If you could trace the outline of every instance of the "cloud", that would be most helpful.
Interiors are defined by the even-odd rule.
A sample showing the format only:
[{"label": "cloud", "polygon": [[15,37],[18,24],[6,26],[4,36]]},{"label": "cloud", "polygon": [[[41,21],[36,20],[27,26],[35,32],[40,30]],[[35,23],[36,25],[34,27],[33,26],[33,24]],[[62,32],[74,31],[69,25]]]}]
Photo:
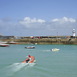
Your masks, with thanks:
[{"label": "cloud", "polygon": [[37,24],[39,26],[47,21],[40,19],[33,18],[32,20],[30,17],[25,17],[23,20],[19,21],[19,24],[23,25],[28,28],[35,28],[36,26]]},{"label": "cloud", "polygon": [[24,36],[34,36],[45,35],[49,35],[53,36],[57,35],[58,32],[58,35],[72,35],[72,31],[74,28],[77,32],[77,20],[73,18],[64,17],[62,18],[57,18],[50,20],[52,21],[48,21],[41,19],[34,18],[26,17],[21,20],[17,22],[15,22],[11,20],[11,21],[6,18],[4,19],[0,19],[0,33],[5,35],[9,35]]},{"label": "cloud", "polygon": [[40,23],[44,23],[45,21],[45,20],[33,18],[32,20],[30,17],[25,17],[21,22],[21,23],[25,22],[23,23],[37,23],[35,22]]},{"label": "cloud", "polygon": [[52,22],[56,22],[63,23],[68,23],[66,22],[75,23],[76,21],[76,20],[72,18],[71,18],[64,17],[60,19],[57,18],[52,20]]}]

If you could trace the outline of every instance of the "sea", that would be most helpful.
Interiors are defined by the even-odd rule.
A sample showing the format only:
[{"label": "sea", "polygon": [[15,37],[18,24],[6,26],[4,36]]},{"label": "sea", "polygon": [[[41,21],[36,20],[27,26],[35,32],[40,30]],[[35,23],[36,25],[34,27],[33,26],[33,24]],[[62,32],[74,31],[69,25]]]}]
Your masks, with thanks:
[{"label": "sea", "polygon": [[[33,45],[30,44],[26,45],[11,45],[8,47],[0,47],[0,77],[77,77],[77,45]],[[23,61],[28,57],[26,56],[31,55],[35,57],[36,61],[35,63],[29,63],[31,64],[26,63],[22,63],[22,61]],[[27,46],[35,46],[35,49],[28,49],[24,48]],[[50,50],[54,48],[57,48],[61,50],[58,51],[56,51],[54,52]]]}]

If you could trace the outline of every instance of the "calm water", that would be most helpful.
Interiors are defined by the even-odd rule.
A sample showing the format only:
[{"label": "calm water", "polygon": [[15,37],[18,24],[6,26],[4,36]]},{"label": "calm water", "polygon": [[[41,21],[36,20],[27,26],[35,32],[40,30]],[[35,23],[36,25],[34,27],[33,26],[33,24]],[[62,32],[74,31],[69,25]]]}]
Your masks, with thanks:
[{"label": "calm water", "polygon": [[[35,45],[36,48],[34,49],[26,49],[23,47],[27,46],[31,46],[29,45],[10,45],[10,47],[0,47],[0,77],[77,77],[77,45]],[[28,64],[20,63],[27,58],[26,57],[26,56],[29,54],[35,56],[36,60],[36,63]],[[49,50],[53,48],[58,48],[61,50],[57,52],[51,52],[53,51]]]}]

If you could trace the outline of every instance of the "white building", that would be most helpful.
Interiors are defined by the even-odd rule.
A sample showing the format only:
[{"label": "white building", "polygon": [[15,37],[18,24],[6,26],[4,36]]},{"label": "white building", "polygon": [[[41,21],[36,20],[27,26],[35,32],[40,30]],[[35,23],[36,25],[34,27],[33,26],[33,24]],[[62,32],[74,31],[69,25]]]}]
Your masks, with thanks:
[{"label": "white building", "polygon": [[76,32],[74,28],[72,32],[74,37],[75,35],[76,37]]}]

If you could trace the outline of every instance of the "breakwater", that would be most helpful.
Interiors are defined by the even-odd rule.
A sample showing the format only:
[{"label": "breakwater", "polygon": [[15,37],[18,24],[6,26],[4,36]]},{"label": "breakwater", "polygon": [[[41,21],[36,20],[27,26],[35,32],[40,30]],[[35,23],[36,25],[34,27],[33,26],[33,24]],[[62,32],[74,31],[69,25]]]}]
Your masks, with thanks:
[{"label": "breakwater", "polygon": [[62,38],[58,37],[60,38],[29,38],[15,39],[1,39],[1,41],[5,41],[10,42],[11,41],[18,42],[20,44],[76,44],[77,46],[77,38],[76,37],[72,37],[71,39],[71,37],[67,38]]},{"label": "breakwater", "polygon": [[77,44],[77,39],[49,39],[45,38],[43,39],[20,39],[14,41],[21,43],[22,44]]}]

